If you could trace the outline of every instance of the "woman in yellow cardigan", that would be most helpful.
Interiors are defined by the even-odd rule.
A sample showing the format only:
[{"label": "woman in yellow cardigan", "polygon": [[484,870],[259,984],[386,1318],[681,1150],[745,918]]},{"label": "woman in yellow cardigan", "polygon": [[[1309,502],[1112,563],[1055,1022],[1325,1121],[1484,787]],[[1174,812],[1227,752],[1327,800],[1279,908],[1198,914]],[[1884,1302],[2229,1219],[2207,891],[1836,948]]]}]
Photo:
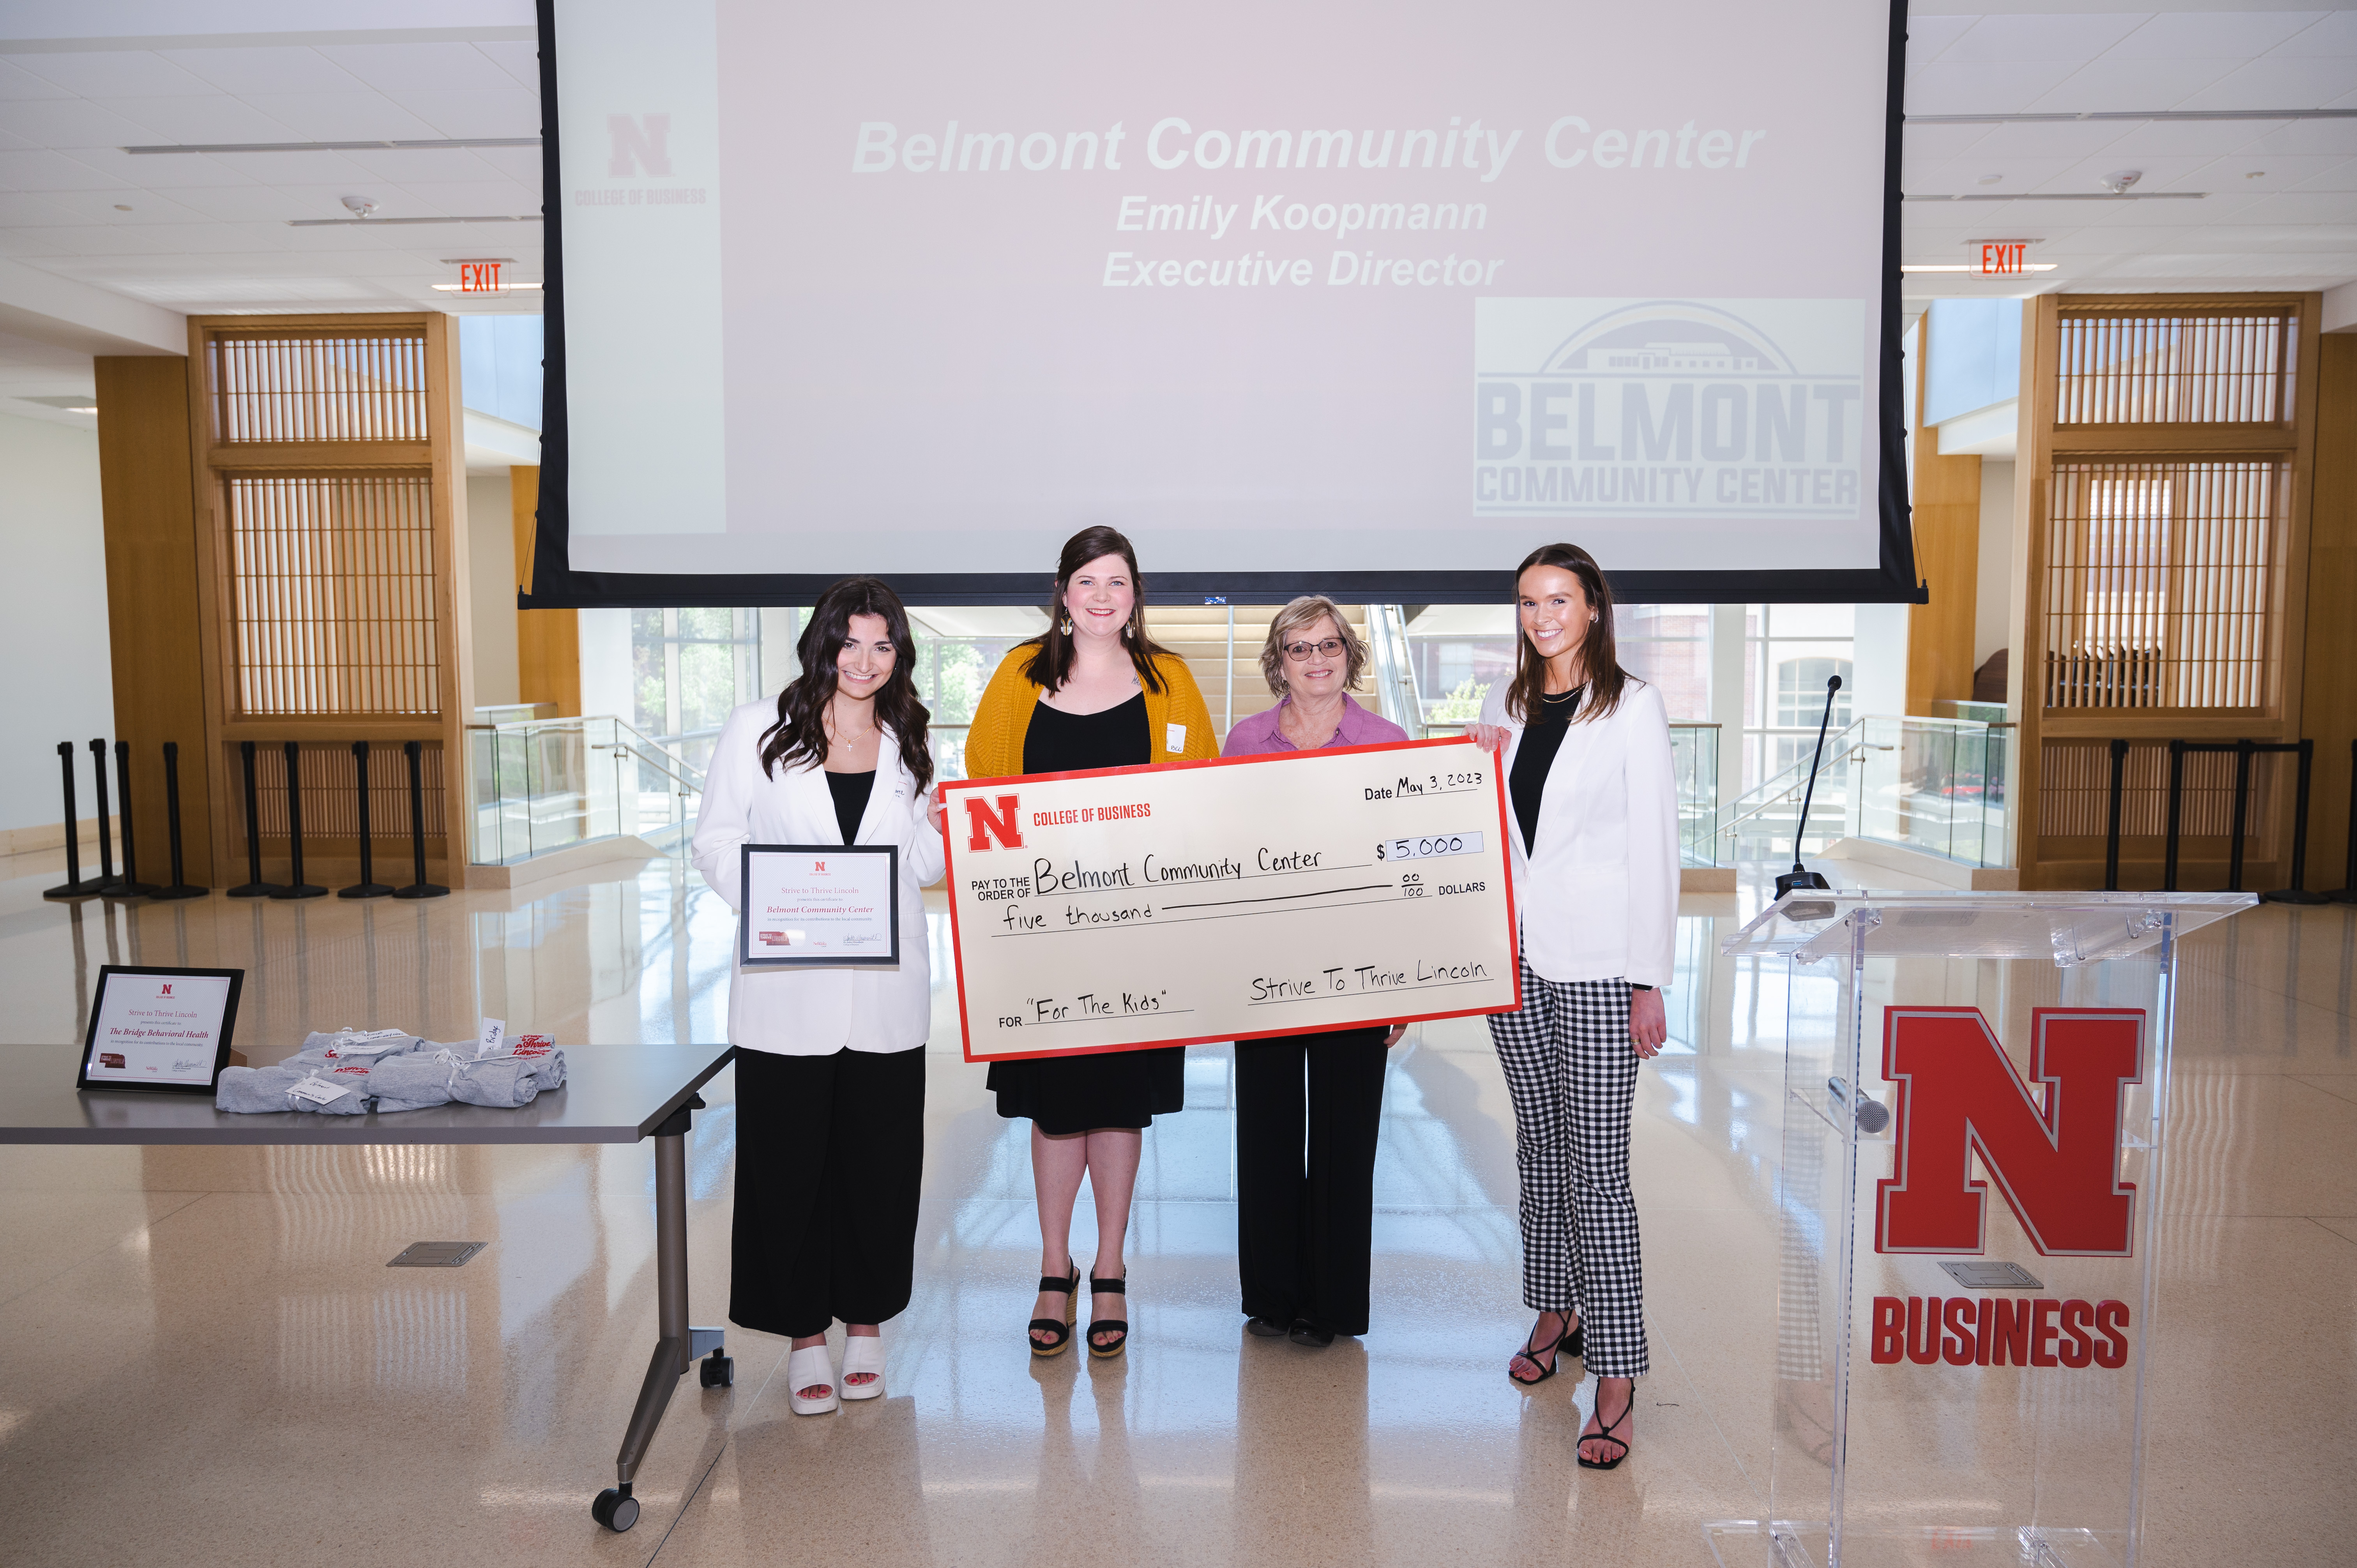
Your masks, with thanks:
[{"label": "woman in yellow cardigan", "polygon": [[[1143,619],[1144,585],[1130,542],[1114,529],[1095,526],[1069,540],[1060,553],[1049,631],[1011,651],[995,673],[976,709],[965,746],[965,774],[976,779],[1210,758],[1219,752],[1203,697],[1184,663],[1149,640]],[[1123,1248],[1145,1125],[1183,1107],[1183,1047],[993,1063],[987,1079],[1002,1117],[1032,1121],[1031,1153],[1043,1245],[1039,1298],[1028,1331],[1034,1356],[1057,1356],[1071,1341],[1080,1275],[1069,1251],[1071,1214],[1083,1175],[1091,1179],[1098,1222],[1098,1248],[1091,1271],[1092,1318],[1087,1335],[1092,1356],[1121,1355],[1127,1338],[1126,1309],[1099,1303],[1103,1294],[1126,1295]]]}]

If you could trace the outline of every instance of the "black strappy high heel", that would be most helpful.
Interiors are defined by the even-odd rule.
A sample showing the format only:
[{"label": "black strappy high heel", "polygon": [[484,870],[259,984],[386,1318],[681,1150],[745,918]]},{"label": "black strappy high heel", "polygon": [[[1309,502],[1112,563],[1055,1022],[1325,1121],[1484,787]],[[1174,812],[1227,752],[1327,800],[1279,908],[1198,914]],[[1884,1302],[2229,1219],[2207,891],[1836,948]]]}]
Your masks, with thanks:
[{"label": "black strappy high heel", "polygon": [[[1538,1377],[1527,1380],[1514,1376],[1510,1360],[1509,1379],[1523,1387],[1534,1387],[1555,1376],[1564,1351],[1577,1357],[1581,1356],[1583,1346],[1582,1327],[1576,1326],[1555,1343],[1551,1359]],[[1538,1366],[1537,1355],[1548,1352],[1549,1347],[1536,1344],[1527,1337],[1525,1344],[1517,1356]]]},{"label": "black strappy high heel", "polygon": [[[1092,1320],[1087,1329],[1089,1348],[1092,1356],[1098,1359],[1108,1359],[1121,1355],[1125,1348],[1128,1327],[1126,1319],[1098,1319]],[[1092,1294],[1093,1310],[1095,1296],[1103,1294],[1123,1294],[1125,1304],[1125,1276],[1115,1279],[1098,1278],[1092,1273],[1089,1282]],[[1098,1333],[1116,1330],[1119,1335],[1110,1345],[1099,1346],[1094,1338]]]},{"label": "black strappy high heel", "polygon": [[[1079,1266],[1074,1262],[1071,1277],[1043,1276],[1039,1283],[1041,1294],[1061,1293],[1067,1296],[1067,1313],[1062,1321],[1041,1317],[1030,1320],[1026,1337],[1033,1356],[1045,1359],[1060,1354],[1069,1345],[1077,1314],[1076,1294],[1080,1279]],[[1049,1332],[1055,1337],[1047,1341],[1028,1338],[1031,1332]]]},{"label": "black strappy high heel", "polygon": [[[1603,1424],[1598,1432],[1582,1434],[1576,1445],[1578,1466],[1586,1468],[1607,1471],[1616,1468],[1629,1455],[1631,1446],[1627,1441],[1612,1434],[1615,1429],[1628,1423],[1634,1412],[1634,1387],[1632,1379],[1622,1414],[1610,1423]],[[1590,1440],[1613,1444],[1620,1451],[1608,1461],[1591,1461],[1579,1450]],[[1600,1422],[1602,1392],[1600,1378],[1595,1415]]]}]

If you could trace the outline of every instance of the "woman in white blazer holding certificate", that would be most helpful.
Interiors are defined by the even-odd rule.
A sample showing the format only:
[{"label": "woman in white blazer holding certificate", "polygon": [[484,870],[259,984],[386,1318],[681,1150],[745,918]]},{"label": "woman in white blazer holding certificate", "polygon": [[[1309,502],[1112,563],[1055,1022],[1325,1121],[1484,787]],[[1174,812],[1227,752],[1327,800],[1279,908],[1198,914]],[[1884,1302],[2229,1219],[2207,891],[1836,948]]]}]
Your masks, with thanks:
[{"label": "woman in white blazer holding certificate", "polygon": [[[737,1141],[730,1318],[741,1326],[791,1337],[787,1388],[795,1414],[819,1414],[884,1391],[880,1324],[905,1309],[910,1296],[923,1148],[924,1051],[932,1010],[927,928],[920,889],[943,874],[939,811],[928,802],[927,713],[912,685],[915,652],[904,607],[881,580],[859,576],[832,585],[820,598],[797,647],[802,673],[774,700],[737,706],[725,723],[709,764],[692,852],[699,874],[742,915],[741,844],[891,844],[899,849],[899,964],[736,969],[729,992],[729,1036],[737,1053]],[[824,1336],[837,1318],[847,1326],[839,1384]]]},{"label": "woman in white blazer holding certificate", "polygon": [[1679,876],[1674,784],[1665,711],[1660,693],[1617,664],[1611,591],[1592,556],[1573,544],[1550,544],[1530,553],[1517,572],[1518,661],[1513,679],[1491,687],[1475,738],[1502,756],[1511,802],[1513,884],[1520,927],[1522,1007],[1489,1019],[1515,1112],[1524,1300],[1540,1316],[1508,1373],[1525,1386],[1551,1379],[1562,1356],[1579,1357],[1598,1380],[1595,1408],[1577,1446],[1582,1467],[1611,1469],[1631,1451],[1634,1379],[1649,1371],[1637,1215],[1629,1177],[1631,1116],[1640,1061],[1656,1055],[1666,1036],[1663,991],[1672,977]]}]

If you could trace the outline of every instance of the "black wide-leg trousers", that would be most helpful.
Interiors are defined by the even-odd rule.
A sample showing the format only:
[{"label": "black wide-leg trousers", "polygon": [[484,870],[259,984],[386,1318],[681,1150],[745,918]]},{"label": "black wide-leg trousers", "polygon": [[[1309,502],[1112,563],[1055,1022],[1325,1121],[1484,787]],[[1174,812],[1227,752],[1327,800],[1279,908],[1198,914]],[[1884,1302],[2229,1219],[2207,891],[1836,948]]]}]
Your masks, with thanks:
[{"label": "black wide-leg trousers", "polygon": [[742,1327],[799,1338],[825,1333],[833,1322],[879,1324],[904,1311],[910,1300],[924,1137],[925,1053],[921,1047],[887,1054],[841,1050],[826,1056],[791,1056],[745,1049],[736,1058],[737,1123],[730,1319]]},{"label": "black wide-leg trousers", "polygon": [[1385,1069],[1386,1027],[1280,1036],[1235,1042],[1239,1269],[1244,1314],[1285,1325],[1302,1317],[1337,1334],[1363,1335],[1369,1325],[1373,1178]]}]

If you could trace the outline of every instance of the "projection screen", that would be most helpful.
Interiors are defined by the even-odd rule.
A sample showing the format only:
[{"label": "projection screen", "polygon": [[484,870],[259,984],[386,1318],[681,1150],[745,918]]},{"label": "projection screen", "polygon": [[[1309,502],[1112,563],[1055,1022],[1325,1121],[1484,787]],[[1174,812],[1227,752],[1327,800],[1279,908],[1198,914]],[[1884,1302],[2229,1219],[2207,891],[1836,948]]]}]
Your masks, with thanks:
[{"label": "projection screen", "polygon": [[1128,532],[1157,592],[1275,598],[1313,588],[1412,603],[1494,599],[1514,560],[1553,538],[1587,544],[1631,599],[1914,599],[1897,379],[1896,134],[1903,14],[1888,0],[1819,0],[1802,14],[1746,0],[1682,0],[1649,6],[1462,0],[1451,5],[1212,0],[1157,6],[898,0],[834,8],[759,0],[541,0],[550,335],[540,528],[530,605],[796,603],[846,573],[884,574],[915,603],[1034,601],[1067,535],[1097,521]]}]

